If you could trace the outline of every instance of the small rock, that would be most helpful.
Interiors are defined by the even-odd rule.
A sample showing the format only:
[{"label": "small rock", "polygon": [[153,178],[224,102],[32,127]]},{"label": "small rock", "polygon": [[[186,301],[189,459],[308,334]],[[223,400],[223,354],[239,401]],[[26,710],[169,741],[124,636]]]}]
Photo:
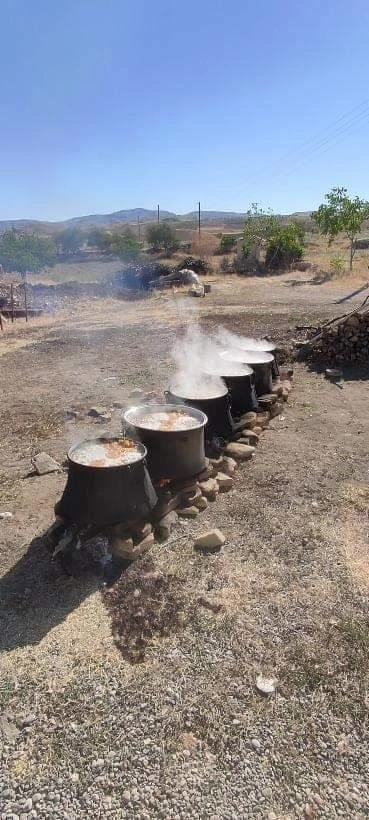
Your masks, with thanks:
[{"label": "small rock", "polygon": [[203,495],[209,500],[213,501],[216,497],[219,489],[217,481],[215,478],[211,478],[206,481],[200,483],[200,489]]},{"label": "small rock", "polygon": [[196,501],[200,498],[202,494],[199,486],[197,486],[195,490],[190,491],[190,492],[186,490],[181,493],[181,499],[185,504],[186,506],[190,506],[194,504],[196,505]]},{"label": "small rock", "polygon": [[176,493],[172,494],[170,491],[167,496],[160,498],[154,510],[153,516],[156,521],[161,519],[167,514],[178,507],[181,504],[180,495]]},{"label": "small rock", "polygon": [[283,402],[287,402],[288,400],[289,395],[289,391],[288,391],[283,388],[282,391],[281,397],[283,401]]},{"label": "small rock", "polygon": [[256,686],[258,691],[265,695],[270,695],[274,693],[276,689],[277,681],[275,678],[271,679],[265,678],[261,675],[259,675],[256,682]]},{"label": "small rock", "polygon": [[106,408],[104,407],[93,407],[89,410],[87,415],[93,418],[98,418],[102,416],[105,416],[108,412]]},{"label": "small rock", "polygon": [[187,507],[184,507],[180,508],[180,506],[177,510],[177,512],[180,517],[187,518],[194,518],[198,516],[199,510],[197,506],[191,506]]},{"label": "small rock", "polygon": [[208,467],[207,467],[200,473],[197,476],[198,481],[201,482],[205,481],[210,478],[213,477],[214,473],[214,468],[210,463]]},{"label": "small rock", "polygon": [[262,409],[269,410],[272,405],[274,405],[277,400],[277,396],[275,394],[271,393],[269,394],[265,394],[261,396],[258,397],[258,403],[259,405]]},{"label": "small rock", "polygon": [[283,385],[281,381],[280,380],[276,380],[273,385],[272,389],[272,393],[278,396],[281,396],[282,394],[283,389]]},{"label": "small rock", "polygon": [[230,442],[226,448],[226,454],[237,459],[242,461],[251,459],[255,452],[255,447],[244,444],[240,444],[237,442]]},{"label": "small rock", "polygon": [[202,596],[198,599],[198,603],[205,608],[211,611],[215,614],[219,613],[222,608],[222,604],[220,602],[213,600],[203,596]]},{"label": "small rock", "polygon": [[261,427],[263,429],[267,426],[270,420],[270,415],[269,411],[259,411],[257,415],[257,423],[255,426]]},{"label": "small rock", "polygon": [[99,416],[97,420],[98,421],[102,423],[105,422],[110,422],[112,417],[110,413],[104,413]]},{"label": "small rock", "polygon": [[110,547],[112,555],[121,558],[126,559],[128,555],[131,555],[134,547],[133,541],[132,537],[124,538],[114,537],[111,543]]},{"label": "small rock", "polygon": [[257,415],[253,410],[242,415],[239,420],[238,424],[242,425],[242,428],[247,427],[250,429],[257,423]]},{"label": "small rock", "polygon": [[254,430],[250,431],[245,431],[241,438],[237,442],[249,445],[255,447],[258,445],[259,441],[259,437],[255,432]]},{"label": "small rock", "polygon": [[287,391],[287,393],[290,393],[292,389],[292,385],[290,381],[286,380],[284,380],[282,384],[283,391]]},{"label": "small rock", "polygon": [[253,429],[253,433],[254,433],[260,437],[263,431],[262,427],[256,426]]},{"label": "small rock", "polygon": [[254,749],[258,751],[261,749],[261,745],[260,741],[256,738],[252,738],[251,743],[251,744]]},{"label": "small rock", "polygon": [[21,724],[22,728],[28,727],[34,724],[35,723],[37,719],[35,713],[31,713],[26,716],[26,717],[22,719]]},{"label": "small rock", "polygon": [[125,790],[122,794],[123,801],[126,803],[130,802],[131,798],[131,794],[129,790]]},{"label": "small rock", "polygon": [[138,399],[143,398],[144,394],[144,392],[142,389],[136,388],[129,393],[129,398],[132,399]]},{"label": "small rock", "polygon": [[42,799],[42,795],[39,793],[35,793],[37,794],[34,794],[32,799],[35,804],[39,803]]},{"label": "small rock", "polygon": [[163,540],[168,539],[174,526],[178,521],[178,515],[175,511],[171,511],[165,516],[160,520],[155,528],[155,534],[158,539]]},{"label": "small rock", "polygon": [[61,470],[60,465],[49,455],[45,452],[41,452],[32,459],[32,463],[38,475],[42,475],[47,474]]},{"label": "small rock", "polygon": [[219,487],[219,491],[222,492],[226,492],[233,488],[233,479],[229,476],[224,473],[219,472],[217,475],[217,482]]},{"label": "small rock", "polygon": [[150,522],[143,522],[145,523],[135,525],[131,527],[132,536],[135,543],[139,543],[145,538],[152,532],[152,526]]},{"label": "small rock", "polygon": [[154,534],[150,533],[139,543],[134,545],[131,551],[122,556],[127,560],[133,561],[148,551],[155,541]]},{"label": "small rock", "polygon": [[33,807],[33,802],[31,798],[29,798],[24,801],[23,807],[26,812],[31,811]]},{"label": "small rock", "polygon": [[218,529],[214,529],[204,533],[197,538],[194,545],[196,550],[200,551],[209,552],[215,552],[220,550],[226,539],[223,533]]},{"label": "small rock", "polygon": [[78,418],[79,414],[78,411],[74,410],[75,409],[68,408],[65,412],[67,420],[70,420]]},{"label": "small rock", "polygon": [[277,416],[281,414],[283,411],[283,404],[280,402],[276,402],[270,409],[270,415],[272,419]]},{"label": "small rock", "polygon": [[201,511],[205,510],[208,506],[208,501],[205,497],[205,496],[202,495],[196,500],[195,505],[200,511]]},{"label": "small rock", "polygon": [[293,378],[293,372],[294,374],[293,368],[279,368],[280,372],[280,377],[281,381],[290,380]]},{"label": "small rock", "polygon": [[228,456],[224,456],[223,459],[223,471],[228,475],[232,476],[235,472],[237,467],[237,463],[235,460]]},{"label": "small rock", "polygon": [[7,512],[1,512],[0,515],[0,520],[12,519],[13,515],[11,512]]}]

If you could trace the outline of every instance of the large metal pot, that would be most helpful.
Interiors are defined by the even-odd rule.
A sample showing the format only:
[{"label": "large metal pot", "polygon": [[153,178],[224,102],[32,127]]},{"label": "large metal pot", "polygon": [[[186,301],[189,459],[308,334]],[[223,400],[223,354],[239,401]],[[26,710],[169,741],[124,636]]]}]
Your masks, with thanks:
[{"label": "large metal pot", "polygon": [[[191,477],[202,471],[206,465],[205,456],[204,429],[207,422],[207,416],[198,409],[182,404],[155,404],[134,407],[125,412],[123,417],[126,424],[133,428],[147,448],[147,458],[150,475],[155,479],[181,479]],[[193,417],[193,426],[189,429],[154,429],[145,422],[145,417],[164,412],[173,413],[182,412]]]},{"label": "large metal pot", "polygon": [[275,379],[279,378],[280,373],[276,356],[276,345],[275,343],[264,338],[255,339],[239,336],[236,344],[235,339],[233,346],[238,349],[256,352],[262,351],[273,355],[272,370],[272,378]]},{"label": "large metal pot", "polygon": [[55,513],[80,527],[90,525],[96,525],[102,527],[149,516],[157,501],[157,497],[146,466],[146,458],[147,452],[145,446],[139,442],[128,442],[138,452],[138,458],[130,463],[114,465],[113,463],[103,464],[91,458],[91,463],[81,463],[81,452],[86,453],[89,446],[107,453],[113,443],[125,447],[127,443],[119,439],[105,437],[83,442],[71,448],[68,453],[68,477],[66,486],[62,496],[55,509]]},{"label": "large metal pot", "polygon": [[170,385],[169,391],[164,391],[168,401],[177,403],[186,404],[199,410],[207,416],[208,421],[205,428],[205,439],[208,441],[218,438],[229,439],[232,435],[234,431],[234,424],[231,413],[230,395],[225,384],[223,388],[218,388],[219,393],[208,397],[204,396],[192,395],[193,391],[186,391],[185,386],[180,384]]},{"label": "large metal pot", "polygon": [[235,376],[235,375],[223,377],[227,385],[231,398],[231,406],[233,416],[239,416],[250,411],[254,411],[258,409],[258,403],[255,388],[255,375],[253,371],[251,374]]},{"label": "large metal pot", "polygon": [[238,362],[249,365],[253,369],[255,376],[255,389],[257,396],[259,396],[270,393],[273,387],[272,366],[274,359],[272,354],[259,350],[253,350],[251,351],[238,349],[236,350],[229,350],[223,351],[220,355],[225,361]]}]

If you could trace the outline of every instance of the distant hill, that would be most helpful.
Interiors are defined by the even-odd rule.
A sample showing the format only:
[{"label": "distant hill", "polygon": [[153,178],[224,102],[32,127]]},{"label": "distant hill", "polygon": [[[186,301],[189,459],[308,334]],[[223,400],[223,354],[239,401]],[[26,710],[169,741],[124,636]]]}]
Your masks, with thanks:
[{"label": "distant hill", "polygon": [[[157,221],[157,211],[141,208],[126,209],[106,214],[94,214],[76,217],[60,222],[53,222],[27,219],[9,220],[0,221],[0,231],[9,230],[13,228],[24,231],[51,235],[68,227],[77,226],[84,230],[95,227],[107,228],[113,225],[124,224],[137,224],[138,218],[142,224]],[[218,224],[242,222],[245,218],[246,213],[222,211],[209,211],[205,210],[201,212],[202,224]],[[181,215],[165,210],[160,210],[160,217],[162,221],[187,222],[197,223],[198,213],[194,211]],[[299,212],[291,215],[296,218],[310,217],[310,212]]]}]

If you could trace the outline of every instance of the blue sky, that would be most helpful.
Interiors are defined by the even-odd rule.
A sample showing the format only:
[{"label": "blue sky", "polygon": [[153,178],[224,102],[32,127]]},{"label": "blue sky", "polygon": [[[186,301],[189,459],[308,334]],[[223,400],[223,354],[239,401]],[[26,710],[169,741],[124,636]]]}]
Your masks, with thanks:
[{"label": "blue sky", "polygon": [[332,185],[346,185],[351,192],[369,198],[369,62],[368,55],[369,3],[365,0],[310,0],[304,4],[296,0],[221,0],[186,0],[186,4],[167,0],[63,0],[62,4],[43,0],[1,0],[1,102],[0,146],[1,178],[0,219],[24,217],[55,220],[88,213],[102,213],[130,207],[155,207],[182,212],[193,210],[200,198],[203,209],[246,210],[253,200],[282,213],[315,207]]}]

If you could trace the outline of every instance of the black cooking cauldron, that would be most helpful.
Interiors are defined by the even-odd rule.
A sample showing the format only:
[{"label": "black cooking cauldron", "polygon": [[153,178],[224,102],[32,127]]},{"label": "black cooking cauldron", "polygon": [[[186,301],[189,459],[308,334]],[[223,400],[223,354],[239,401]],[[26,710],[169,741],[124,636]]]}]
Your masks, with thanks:
[{"label": "black cooking cauldron", "polygon": [[206,415],[208,420],[205,429],[205,439],[208,441],[218,438],[227,440],[231,437],[234,431],[234,423],[232,418],[230,396],[226,384],[223,389],[219,388],[218,394],[213,396],[203,397],[189,395],[184,386],[177,384],[170,387],[169,391],[165,391],[165,395],[168,401],[187,405],[197,409]]},{"label": "black cooking cauldron", "polygon": [[[147,449],[147,459],[149,471],[153,479],[182,479],[194,476],[204,470],[206,465],[205,455],[204,429],[207,422],[207,416],[198,409],[182,404],[172,404],[144,405],[134,407],[125,412],[123,416],[126,425],[133,428]],[[144,419],[154,414],[163,413],[182,412],[193,417],[193,426],[189,429],[154,429]]]},{"label": "black cooking cauldron", "polygon": [[97,466],[91,458],[91,464],[80,463],[81,451],[86,452],[86,446],[91,445],[108,454],[108,449],[112,442],[121,443],[122,439],[115,439],[106,437],[83,442],[68,451],[68,477],[66,486],[62,496],[55,508],[55,513],[66,519],[72,524],[82,527],[89,525],[103,527],[130,520],[149,517],[157,501],[157,497],[146,466],[146,447],[138,442],[131,442],[138,453],[138,459],[126,464]]},{"label": "black cooking cauldron", "polygon": [[274,359],[273,354],[260,350],[248,350],[239,349],[235,350],[230,350],[222,351],[221,356],[225,361],[246,364],[251,367],[255,375],[255,389],[257,396],[268,394],[271,392],[273,385],[272,366]]}]

